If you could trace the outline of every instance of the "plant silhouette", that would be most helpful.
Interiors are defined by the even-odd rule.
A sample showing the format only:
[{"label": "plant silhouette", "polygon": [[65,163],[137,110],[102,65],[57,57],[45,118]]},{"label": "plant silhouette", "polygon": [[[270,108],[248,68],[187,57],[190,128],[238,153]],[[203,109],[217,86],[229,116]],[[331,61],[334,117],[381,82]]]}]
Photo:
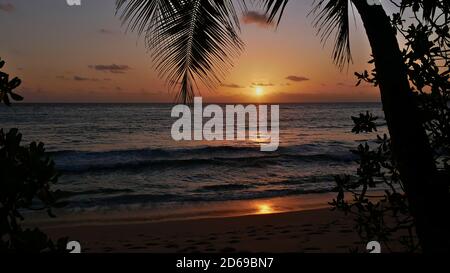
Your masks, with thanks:
[{"label": "plant silhouette", "polygon": [[[13,92],[21,83],[20,79],[16,77],[11,80],[9,80],[9,75],[1,71],[0,72],[0,103],[4,103],[9,106],[11,105],[11,99],[17,101],[22,101],[23,97]],[[0,57],[0,69],[4,68],[5,63]]]},{"label": "plant silhouette", "polygon": [[[22,136],[17,129],[12,129],[6,133],[0,128],[0,252],[37,252],[64,251],[67,243],[67,237],[54,242],[45,234],[38,229],[23,229],[20,222],[24,220],[22,210],[46,210],[49,216],[53,217],[52,208],[62,207],[66,203],[57,201],[58,192],[53,192],[51,188],[53,184],[57,183],[58,177],[54,162],[45,153],[44,144],[33,142],[27,146],[21,146]],[[13,91],[22,83],[17,77],[9,82],[9,75],[0,71],[1,78],[0,91],[0,97],[7,106],[11,105],[10,98],[17,101],[24,99]],[[0,61],[0,68],[4,67],[4,62]]]},{"label": "plant silhouette", "polygon": [[[376,240],[382,242],[387,246],[393,240],[392,236],[399,232],[403,233],[402,241],[408,251],[418,251],[420,246],[414,233],[416,227],[405,191],[405,186],[399,173],[398,167],[393,157],[390,139],[386,135],[377,137],[377,146],[374,150],[369,143],[361,144],[354,152],[358,157],[359,166],[356,176],[345,175],[336,177],[338,195],[332,204],[336,208],[357,216],[356,229],[365,241]],[[398,15],[394,15],[394,24],[401,35],[405,37],[407,47],[402,53],[415,96],[428,136],[437,168],[437,175],[435,179],[448,187],[450,179],[450,81],[449,55],[446,49],[449,44],[448,26],[443,26],[444,32],[434,24],[424,25],[417,18],[415,23],[405,27],[405,23]],[[376,122],[378,118],[369,113],[352,118],[355,124],[354,133],[368,133],[376,131]],[[369,72],[355,73],[360,81],[364,81],[377,86],[376,70],[372,70],[369,77]],[[369,189],[384,189],[385,194],[371,199]],[[353,201],[349,203],[345,197],[346,193],[353,195]],[[445,221],[446,215],[440,215]]]}]

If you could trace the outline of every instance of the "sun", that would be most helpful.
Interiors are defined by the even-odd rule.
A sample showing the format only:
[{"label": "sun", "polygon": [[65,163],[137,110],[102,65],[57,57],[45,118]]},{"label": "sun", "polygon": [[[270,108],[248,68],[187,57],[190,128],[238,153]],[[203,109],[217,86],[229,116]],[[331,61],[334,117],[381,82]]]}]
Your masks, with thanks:
[{"label": "sun", "polygon": [[257,96],[259,97],[264,95],[264,89],[261,87],[256,87],[255,92],[256,96]]}]

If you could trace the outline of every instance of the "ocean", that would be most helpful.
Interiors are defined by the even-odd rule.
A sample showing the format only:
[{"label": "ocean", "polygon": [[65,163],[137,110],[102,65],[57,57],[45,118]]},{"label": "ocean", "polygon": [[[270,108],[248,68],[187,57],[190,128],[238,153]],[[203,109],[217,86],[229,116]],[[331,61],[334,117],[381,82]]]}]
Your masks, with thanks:
[{"label": "ocean", "polygon": [[[355,158],[350,151],[360,142],[373,139],[375,135],[355,135],[351,133],[352,125],[351,117],[368,110],[382,118],[381,103],[330,103],[326,104],[286,104],[280,106],[280,148],[274,152],[261,152],[259,144],[251,141],[231,142],[224,141],[216,142],[177,142],[171,139],[171,126],[177,120],[170,116],[172,105],[166,104],[17,104],[9,108],[0,106],[0,128],[19,128],[24,137],[23,144],[33,141],[42,141],[61,174],[59,182],[55,187],[63,192],[64,199],[70,202],[65,209],[75,211],[104,209],[154,207],[170,204],[203,203],[236,200],[248,200],[332,192],[335,187],[333,176],[340,174],[355,174]],[[384,120],[380,119],[381,131],[385,130]]]}]

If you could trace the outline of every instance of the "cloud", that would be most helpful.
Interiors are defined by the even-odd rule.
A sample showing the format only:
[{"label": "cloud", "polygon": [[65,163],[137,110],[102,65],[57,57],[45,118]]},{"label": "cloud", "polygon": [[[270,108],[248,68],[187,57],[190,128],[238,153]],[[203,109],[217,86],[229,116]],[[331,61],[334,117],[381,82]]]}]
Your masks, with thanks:
[{"label": "cloud", "polygon": [[238,89],[239,88],[244,88],[244,87],[237,84],[224,84],[220,85],[223,87],[232,88]]},{"label": "cloud", "polygon": [[78,81],[98,81],[98,79],[94,78],[88,78],[80,76],[75,76],[74,75],[73,80]]},{"label": "cloud", "polygon": [[101,34],[104,34],[109,35],[117,33],[115,31],[103,28],[101,29],[100,29],[97,31]]},{"label": "cloud", "polygon": [[311,79],[302,76],[298,76],[292,75],[287,77],[286,78],[286,79],[294,82],[301,82],[308,81]]},{"label": "cloud", "polygon": [[254,11],[249,11],[244,14],[243,19],[244,24],[254,24],[260,27],[265,28],[269,28],[273,26],[273,23],[269,22],[268,18],[265,14]]},{"label": "cloud", "polygon": [[131,69],[128,65],[119,65],[114,64],[110,65],[89,65],[88,67],[95,70],[103,72],[107,72],[117,74],[122,74],[126,72]]},{"label": "cloud", "polygon": [[9,3],[0,3],[0,11],[5,11],[3,12],[9,13],[13,12],[15,10],[15,6],[13,4]]},{"label": "cloud", "polygon": [[276,86],[272,83],[255,83],[255,82],[250,86],[255,87],[253,86],[266,87],[271,87]]},{"label": "cloud", "polygon": [[57,75],[56,78],[62,80],[66,80],[83,81],[112,81],[112,79],[108,78],[101,79],[95,78],[90,78],[76,75],[72,77],[67,77],[63,75]]}]

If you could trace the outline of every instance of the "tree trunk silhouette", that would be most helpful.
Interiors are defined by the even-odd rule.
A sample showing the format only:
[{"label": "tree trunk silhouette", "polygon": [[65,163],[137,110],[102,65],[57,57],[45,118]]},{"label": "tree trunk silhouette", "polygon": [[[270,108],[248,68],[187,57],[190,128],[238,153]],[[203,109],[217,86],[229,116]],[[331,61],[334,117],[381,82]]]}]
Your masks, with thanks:
[{"label": "tree trunk silhouette", "polygon": [[450,242],[448,233],[450,229],[447,220],[449,216],[449,187],[443,181],[439,179],[431,148],[416,105],[414,101],[413,94],[407,75],[407,69],[403,61],[396,35],[388,17],[381,5],[369,5],[366,0],[352,0],[362,19],[372,49],[383,106],[392,142],[392,149],[405,189],[413,216],[416,222],[417,234],[424,252],[450,252]]}]

